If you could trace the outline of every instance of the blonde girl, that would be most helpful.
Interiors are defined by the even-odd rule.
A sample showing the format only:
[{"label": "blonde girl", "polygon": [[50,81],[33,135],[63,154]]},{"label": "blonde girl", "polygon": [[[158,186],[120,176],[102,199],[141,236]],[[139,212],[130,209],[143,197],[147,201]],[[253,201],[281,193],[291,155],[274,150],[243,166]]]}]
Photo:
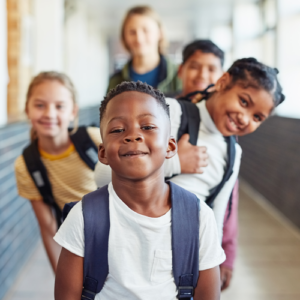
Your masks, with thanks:
[{"label": "blonde girl", "polygon": [[147,6],[137,6],[130,9],[125,16],[121,29],[121,40],[126,50],[130,53],[131,57],[130,61],[119,71],[110,78],[108,90],[109,90],[124,81],[140,81],[145,82],[154,87],[159,89],[166,94],[175,94],[181,91],[181,83],[177,76],[177,66],[173,65],[164,55],[167,44],[160,19],[157,13],[151,8]]},{"label": "blonde girl", "polygon": [[[93,171],[81,158],[75,148],[70,136],[76,131],[76,124],[78,108],[76,102],[76,95],[74,87],[70,79],[64,74],[56,72],[42,72],[33,78],[29,86],[26,99],[25,111],[32,126],[31,135],[32,145],[36,145],[37,152],[40,160],[44,167],[51,186],[54,206],[58,211],[63,208],[65,203],[80,200],[83,195],[96,189],[96,186],[93,179]],[[15,165],[15,170],[18,192],[20,196],[30,200],[39,225],[42,239],[49,259],[52,267],[55,272],[60,251],[60,247],[54,242],[53,238],[58,228],[57,221],[52,211],[52,207],[45,203],[45,197],[42,196],[39,187],[40,181],[39,174],[32,175],[23,154],[17,158]],[[100,139],[100,133],[98,128],[88,127],[86,129],[87,135],[94,144],[98,146]],[[71,133],[68,129],[71,122],[74,122],[75,128]],[[26,151],[33,152],[32,148],[28,147]]]}]

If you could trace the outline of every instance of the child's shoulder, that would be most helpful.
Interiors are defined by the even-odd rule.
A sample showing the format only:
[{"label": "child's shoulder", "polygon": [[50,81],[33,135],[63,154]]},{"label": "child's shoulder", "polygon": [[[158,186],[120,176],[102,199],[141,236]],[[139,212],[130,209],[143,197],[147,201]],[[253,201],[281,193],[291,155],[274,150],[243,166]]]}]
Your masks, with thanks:
[{"label": "child's shoulder", "polygon": [[28,173],[28,172],[25,161],[23,155],[19,155],[15,161],[14,166],[16,172],[24,173],[24,172]]}]

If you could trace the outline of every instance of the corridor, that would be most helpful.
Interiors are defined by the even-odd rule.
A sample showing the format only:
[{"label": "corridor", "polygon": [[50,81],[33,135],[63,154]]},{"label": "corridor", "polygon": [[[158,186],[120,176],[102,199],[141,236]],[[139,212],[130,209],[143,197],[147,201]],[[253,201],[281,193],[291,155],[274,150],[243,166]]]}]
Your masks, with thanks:
[{"label": "corridor", "polygon": [[[280,216],[277,211],[264,201],[261,196],[246,184],[242,182],[240,186],[239,223],[240,228],[239,241],[239,249],[234,276],[231,287],[221,295],[223,300],[300,300],[300,287],[299,283],[300,273],[300,233],[284,219]],[[37,248],[29,261],[23,269],[18,279],[4,300],[53,300],[53,291],[54,278],[41,243],[39,243]]]}]

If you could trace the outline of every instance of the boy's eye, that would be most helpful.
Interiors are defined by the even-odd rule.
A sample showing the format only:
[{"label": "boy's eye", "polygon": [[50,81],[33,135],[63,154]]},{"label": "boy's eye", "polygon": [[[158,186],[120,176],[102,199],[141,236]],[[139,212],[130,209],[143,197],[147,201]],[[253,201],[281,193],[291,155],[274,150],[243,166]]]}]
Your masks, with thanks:
[{"label": "boy's eye", "polygon": [[148,126],[142,126],[141,128],[144,130],[152,130],[156,127],[152,126],[146,125]]},{"label": "boy's eye", "polygon": [[254,117],[255,121],[260,122],[262,121],[262,119],[259,115],[255,114]]},{"label": "boy's eye", "polygon": [[57,105],[57,108],[60,109],[64,108],[64,106],[62,105]]},{"label": "boy's eye", "polygon": [[124,129],[122,128],[117,128],[119,129],[114,129],[109,132],[111,133],[120,133],[124,131]]}]

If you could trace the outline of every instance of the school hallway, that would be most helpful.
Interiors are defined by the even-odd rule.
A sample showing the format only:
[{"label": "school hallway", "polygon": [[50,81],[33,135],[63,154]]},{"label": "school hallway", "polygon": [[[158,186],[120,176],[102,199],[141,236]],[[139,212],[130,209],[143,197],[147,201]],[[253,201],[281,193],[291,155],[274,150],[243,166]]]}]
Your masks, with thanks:
[{"label": "school hallway", "polygon": [[[240,186],[239,225],[240,230],[239,239],[239,248],[235,271],[231,287],[227,291],[222,294],[222,300],[300,300],[300,287],[299,283],[300,273],[300,232],[291,225],[257,193],[249,186],[242,182]],[[41,242],[40,242],[28,262],[24,267],[12,288],[3,300],[54,300],[53,291],[54,277]]]}]

